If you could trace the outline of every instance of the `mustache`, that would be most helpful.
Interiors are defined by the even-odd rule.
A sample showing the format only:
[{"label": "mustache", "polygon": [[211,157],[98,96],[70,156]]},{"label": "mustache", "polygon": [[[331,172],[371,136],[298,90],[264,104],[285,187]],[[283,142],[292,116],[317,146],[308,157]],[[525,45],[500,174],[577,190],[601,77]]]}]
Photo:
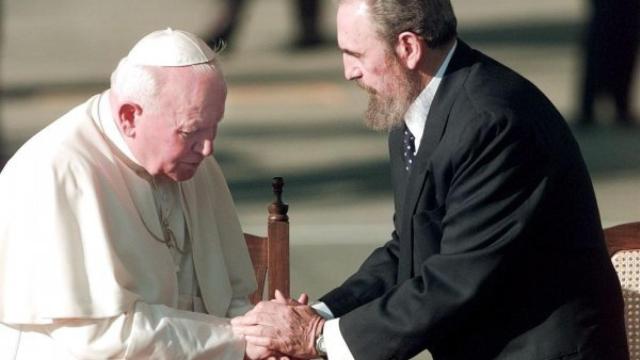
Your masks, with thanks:
[{"label": "mustache", "polygon": [[368,93],[372,95],[376,95],[377,93],[377,91],[373,88],[364,84],[359,78],[357,81],[356,79],[356,83],[360,88],[364,90]]}]

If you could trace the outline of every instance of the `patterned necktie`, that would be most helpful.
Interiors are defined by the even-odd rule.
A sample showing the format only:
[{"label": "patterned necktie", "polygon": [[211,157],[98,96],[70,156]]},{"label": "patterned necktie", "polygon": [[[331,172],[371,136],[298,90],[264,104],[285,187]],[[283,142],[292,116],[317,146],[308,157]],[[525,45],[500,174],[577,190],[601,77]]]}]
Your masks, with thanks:
[{"label": "patterned necktie", "polygon": [[405,125],[403,133],[403,156],[405,163],[405,168],[408,173],[410,171],[415,162],[415,138],[409,129]]}]

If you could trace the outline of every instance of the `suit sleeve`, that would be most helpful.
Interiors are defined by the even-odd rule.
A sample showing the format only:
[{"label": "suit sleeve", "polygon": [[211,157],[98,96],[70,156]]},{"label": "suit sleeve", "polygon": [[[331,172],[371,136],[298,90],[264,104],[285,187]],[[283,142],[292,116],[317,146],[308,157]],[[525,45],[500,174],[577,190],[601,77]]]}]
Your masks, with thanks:
[{"label": "suit sleeve", "polygon": [[[340,317],[340,329],[354,357],[372,359],[409,358],[425,348],[429,348],[448,336],[468,318],[487,308],[494,291],[499,289],[501,279],[512,270],[520,255],[535,211],[542,200],[547,184],[545,172],[546,162],[543,149],[535,145],[535,137],[508,116],[491,114],[476,114],[460,133],[459,140],[449,159],[450,175],[441,226],[440,252],[427,258],[419,267],[414,276],[405,282],[389,288],[382,294],[375,288],[375,299]],[[376,278],[376,271],[390,271],[388,258],[377,256],[385,260],[367,263],[365,270],[370,274],[357,276],[365,279]],[[422,221],[430,214],[418,211],[413,217],[413,223]]]},{"label": "suit sleeve", "polygon": [[[382,295],[397,283],[399,250],[399,239],[397,231],[393,231],[391,238],[384,246],[378,248],[368,257],[355,274],[350,277],[339,287],[320,298],[331,310],[333,316],[338,317]],[[389,155],[391,159],[400,158],[400,150],[402,132],[399,128],[391,132],[389,136]],[[398,173],[393,170],[393,160],[392,161],[392,181],[396,190],[400,188],[399,183],[404,181],[404,165],[402,165],[403,176],[393,176]],[[398,229],[399,210],[397,206],[393,219],[395,228]],[[396,193],[396,203],[401,195]]]},{"label": "suit sleeve", "polygon": [[334,317],[339,317],[358,307],[368,302],[381,296],[396,283],[398,263],[398,238],[395,230],[392,234],[392,239],[383,246],[377,249],[368,257],[355,274],[350,277],[339,287],[320,298],[320,301],[324,302],[331,311]]}]

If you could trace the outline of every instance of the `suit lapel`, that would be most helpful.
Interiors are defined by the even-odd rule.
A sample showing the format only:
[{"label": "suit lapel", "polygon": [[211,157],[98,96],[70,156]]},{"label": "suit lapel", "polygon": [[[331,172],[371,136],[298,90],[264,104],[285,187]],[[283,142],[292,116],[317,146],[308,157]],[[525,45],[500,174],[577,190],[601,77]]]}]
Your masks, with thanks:
[{"label": "suit lapel", "polygon": [[468,64],[472,50],[459,39],[457,47],[435,95],[427,119],[414,167],[409,175],[405,192],[400,205],[402,214],[401,221],[401,245],[400,252],[401,258],[399,266],[399,281],[407,280],[413,276],[413,242],[414,238],[413,229],[413,216],[415,212],[417,203],[424,188],[424,184],[428,175],[431,156],[440,141],[445,130],[449,114],[458,93],[462,87],[466,76],[466,71],[462,71]]}]

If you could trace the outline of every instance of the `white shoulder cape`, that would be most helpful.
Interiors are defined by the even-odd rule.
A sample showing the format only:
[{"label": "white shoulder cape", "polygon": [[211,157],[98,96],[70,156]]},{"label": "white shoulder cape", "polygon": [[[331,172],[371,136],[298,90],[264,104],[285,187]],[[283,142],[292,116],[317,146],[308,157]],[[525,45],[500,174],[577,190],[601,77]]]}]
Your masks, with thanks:
[{"label": "white shoulder cape", "polygon": [[[136,301],[176,307],[178,297],[176,273],[170,252],[165,245],[155,240],[151,234],[161,237],[162,233],[149,183],[142,178],[130,188],[125,185],[123,173],[131,170],[116,156],[94,120],[99,116],[99,94],[51,124],[28,141],[7,164],[0,177],[0,322],[19,324],[49,323],[54,318],[102,318],[115,316],[131,309]],[[185,215],[192,243],[195,269],[205,306],[211,315],[225,316],[232,297],[246,296],[256,289],[255,278],[230,193],[221,171],[213,157],[208,157],[202,164],[193,178],[180,184]]]}]

